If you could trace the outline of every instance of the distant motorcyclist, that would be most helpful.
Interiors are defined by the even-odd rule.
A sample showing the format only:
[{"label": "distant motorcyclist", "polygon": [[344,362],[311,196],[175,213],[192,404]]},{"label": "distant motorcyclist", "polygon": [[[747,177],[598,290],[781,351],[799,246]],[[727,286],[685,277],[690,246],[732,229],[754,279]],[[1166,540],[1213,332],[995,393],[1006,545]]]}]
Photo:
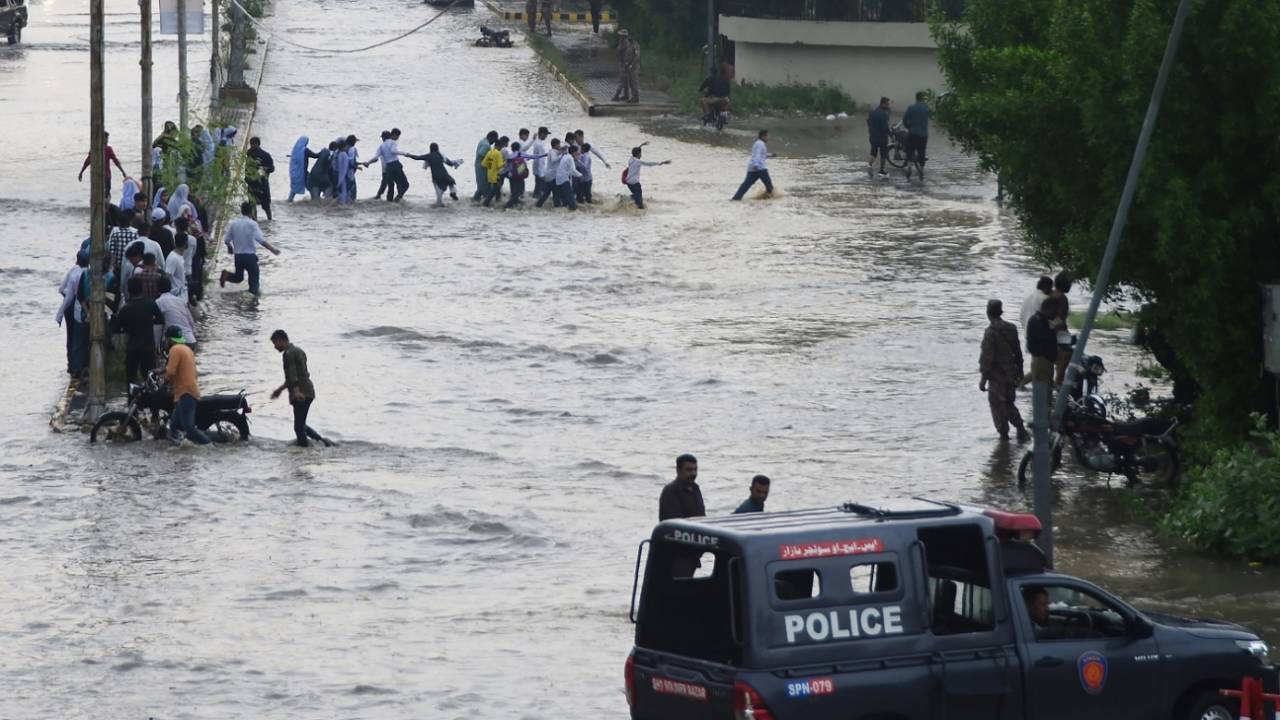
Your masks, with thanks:
[{"label": "distant motorcyclist", "polygon": [[719,67],[714,67],[698,88],[702,95],[701,104],[704,116],[711,115],[712,109],[723,104],[723,110],[728,111],[730,107],[731,84]]}]

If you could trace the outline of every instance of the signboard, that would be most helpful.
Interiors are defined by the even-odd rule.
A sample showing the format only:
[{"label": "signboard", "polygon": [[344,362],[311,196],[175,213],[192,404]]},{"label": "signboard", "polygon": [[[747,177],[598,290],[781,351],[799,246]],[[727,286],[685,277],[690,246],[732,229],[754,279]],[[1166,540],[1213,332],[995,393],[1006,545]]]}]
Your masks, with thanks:
[{"label": "signboard", "polygon": [[[203,35],[205,31],[205,19],[203,5],[203,0],[185,0],[186,10],[186,32],[188,36]],[[160,34],[178,35],[178,0],[159,0]]]}]

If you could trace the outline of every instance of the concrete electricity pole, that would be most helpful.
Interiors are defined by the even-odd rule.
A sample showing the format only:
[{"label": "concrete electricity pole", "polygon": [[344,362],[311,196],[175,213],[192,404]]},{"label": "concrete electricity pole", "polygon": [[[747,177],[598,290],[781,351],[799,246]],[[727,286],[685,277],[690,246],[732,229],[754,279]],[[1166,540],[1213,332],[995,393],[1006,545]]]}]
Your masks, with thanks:
[{"label": "concrete electricity pole", "polygon": [[104,153],[104,0],[90,0],[91,100],[90,110],[91,236],[90,280],[91,284],[90,313],[89,319],[91,340],[89,374],[89,398],[86,417],[93,418],[105,404],[105,349],[106,329],[104,280],[102,271],[105,257],[105,173],[107,169]]},{"label": "concrete electricity pole", "polygon": [[220,90],[218,80],[220,61],[220,49],[219,42],[220,32],[219,7],[221,0],[211,0],[211,28],[210,35],[211,49],[210,72],[210,84],[212,104],[216,108],[220,103]]},{"label": "concrete electricity pole", "polygon": [[188,128],[188,97],[187,82],[188,78],[187,67],[187,29],[186,25],[187,17],[186,0],[177,0],[177,18],[179,57],[179,110],[181,130],[185,138]]},{"label": "concrete electricity pole", "polygon": [[152,57],[152,17],[151,0],[138,0],[141,11],[141,117],[142,127],[141,131],[142,193],[150,199],[152,190],[152,178],[151,147],[153,128],[152,75],[153,62]]}]

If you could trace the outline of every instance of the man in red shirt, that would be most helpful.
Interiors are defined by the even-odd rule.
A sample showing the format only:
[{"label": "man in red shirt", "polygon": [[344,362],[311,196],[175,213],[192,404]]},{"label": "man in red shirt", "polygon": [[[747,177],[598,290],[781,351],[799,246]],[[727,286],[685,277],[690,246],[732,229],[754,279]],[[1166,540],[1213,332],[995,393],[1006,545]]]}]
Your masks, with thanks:
[{"label": "man in red shirt", "polygon": [[[128,177],[118,158],[112,148],[107,142],[109,138],[109,133],[104,132],[104,164],[106,188],[107,194],[110,196],[112,175],[110,163],[114,163],[121,173],[122,177]],[[82,182],[85,170],[89,168],[91,164],[91,152],[86,157],[77,179]]]}]

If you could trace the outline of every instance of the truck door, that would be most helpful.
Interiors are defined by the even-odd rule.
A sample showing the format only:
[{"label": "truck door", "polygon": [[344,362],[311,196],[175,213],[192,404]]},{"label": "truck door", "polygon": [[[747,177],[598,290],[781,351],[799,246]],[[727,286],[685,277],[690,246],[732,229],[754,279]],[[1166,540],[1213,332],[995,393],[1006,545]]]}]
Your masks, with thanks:
[{"label": "truck door", "polygon": [[1154,638],[1134,620],[1133,612],[1095,587],[1077,581],[1029,579],[1015,584],[1011,599],[1019,626],[1019,646],[1024,666],[1026,716],[1035,720],[1139,720],[1153,718],[1159,704],[1151,701],[1159,686],[1160,654]]}]

